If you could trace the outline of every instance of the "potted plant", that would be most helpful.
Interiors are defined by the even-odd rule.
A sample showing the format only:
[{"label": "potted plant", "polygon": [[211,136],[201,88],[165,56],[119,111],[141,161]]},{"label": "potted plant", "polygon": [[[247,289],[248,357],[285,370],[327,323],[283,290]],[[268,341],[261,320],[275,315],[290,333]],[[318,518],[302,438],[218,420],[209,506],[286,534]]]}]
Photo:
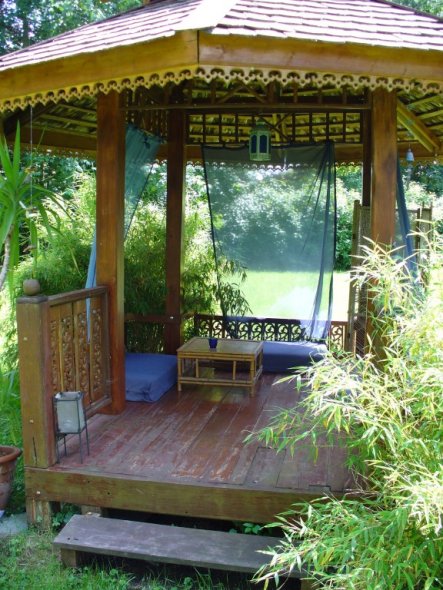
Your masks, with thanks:
[{"label": "potted plant", "polygon": [[19,448],[12,446],[0,445],[0,518],[2,517],[8,502],[12,489],[14,473],[17,460],[22,452]]}]

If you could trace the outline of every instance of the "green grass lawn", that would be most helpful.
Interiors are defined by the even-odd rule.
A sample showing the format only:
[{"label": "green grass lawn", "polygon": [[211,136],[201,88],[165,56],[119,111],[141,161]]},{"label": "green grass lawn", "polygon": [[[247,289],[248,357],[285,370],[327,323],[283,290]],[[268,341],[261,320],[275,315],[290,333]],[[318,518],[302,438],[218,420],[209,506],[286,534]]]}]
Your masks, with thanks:
[{"label": "green grass lawn", "polygon": [[[310,313],[310,305],[303,306],[303,300],[306,299],[306,294],[310,292],[309,283],[311,277],[309,273],[273,272],[267,272],[249,271],[245,282],[241,287],[243,294],[249,303],[254,315],[265,317],[301,318],[303,313],[308,318]],[[347,320],[349,289],[349,272],[335,272],[334,277],[333,306],[332,320]]]},{"label": "green grass lawn", "polygon": [[32,529],[8,540],[0,539],[0,590],[186,590],[246,590],[257,587],[249,583],[245,575],[236,577],[227,573],[217,575],[177,566],[157,566],[122,560],[114,561],[103,558],[92,564],[78,569],[66,568],[61,564],[58,553],[54,553],[52,547],[53,533],[40,533]]}]

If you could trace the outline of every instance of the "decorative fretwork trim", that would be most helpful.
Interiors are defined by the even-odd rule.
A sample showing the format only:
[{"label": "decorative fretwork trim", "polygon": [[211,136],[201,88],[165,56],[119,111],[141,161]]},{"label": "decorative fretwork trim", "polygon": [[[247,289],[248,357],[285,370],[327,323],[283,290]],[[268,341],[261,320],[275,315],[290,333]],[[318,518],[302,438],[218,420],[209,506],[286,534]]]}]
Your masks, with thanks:
[{"label": "decorative fretwork trim", "polygon": [[81,86],[66,87],[45,92],[5,99],[0,104],[0,112],[8,110],[14,110],[18,107],[23,108],[32,105],[49,103],[94,96],[100,93],[108,93],[112,90],[121,91],[127,89],[135,89],[142,86],[148,88],[158,85],[163,86],[169,83],[179,84],[185,80],[196,78],[202,79],[209,82],[216,79],[228,82],[236,79],[248,83],[255,81],[266,83],[277,81],[284,85],[290,85],[295,84],[300,87],[313,86],[320,88],[331,86],[339,88],[351,88],[355,89],[368,88],[372,90],[381,87],[389,90],[420,91],[424,93],[443,93],[443,82],[387,77],[317,72],[310,72],[268,69],[222,67],[218,66],[199,66],[194,68],[171,70],[165,70],[145,75],[139,75],[120,79],[106,80]]}]

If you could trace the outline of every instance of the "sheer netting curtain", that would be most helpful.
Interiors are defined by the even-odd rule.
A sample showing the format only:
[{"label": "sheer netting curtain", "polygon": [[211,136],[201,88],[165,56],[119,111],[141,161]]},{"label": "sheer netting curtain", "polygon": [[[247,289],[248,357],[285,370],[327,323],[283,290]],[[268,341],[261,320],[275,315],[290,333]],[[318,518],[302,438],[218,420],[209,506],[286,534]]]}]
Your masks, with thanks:
[{"label": "sheer netting curtain", "polygon": [[[333,269],[335,257],[336,227],[335,170],[333,143],[322,144],[297,146],[293,145],[273,149],[270,162],[251,162],[247,147],[236,148],[203,146],[204,164],[211,217],[212,233],[220,287],[228,281],[239,286],[248,303],[251,315],[258,317],[301,319],[305,340],[323,340],[329,331],[332,308]],[[220,304],[224,317],[235,315],[231,302],[224,294],[230,290],[220,288]],[[232,269],[228,277],[222,273],[225,268]],[[247,278],[240,280],[243,273]]]},{"label": "sheer netting curtain", "polygon": [[[126,237],[139,202],[143,192],[148,182],[149,176],[156,158],[159,147],[162,141],[160,137],[149,135],[134,125],[128,124],[126,128],[125,143],[125,199],[124,222],[124,236]],[[96,284],[96,236],[94,234],[85,288],[90,288]]]}]

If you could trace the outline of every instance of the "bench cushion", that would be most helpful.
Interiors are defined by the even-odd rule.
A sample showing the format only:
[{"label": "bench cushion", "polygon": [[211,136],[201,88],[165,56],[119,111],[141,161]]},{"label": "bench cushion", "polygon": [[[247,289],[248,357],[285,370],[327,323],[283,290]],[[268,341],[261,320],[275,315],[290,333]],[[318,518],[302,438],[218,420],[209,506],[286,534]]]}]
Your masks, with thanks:
[{"label": "bench cushion", "polygon": [[296,342],[287,342],[265,341],[263,352],[263,370],[266,372],[273,372],[277,373],[286,372],[293,368],[309,366],[318,361],[324,358],[327,348],[325,344],[321,344],[304,341]]},{"label": "bench cushion", "polygon": [[177,361],[176,356],[172,355],[144,353],[126,353],[125,359],[126,377],[126,399],[129,401],[144,401],[153,402],[158,400],[167,391],[176,384],[177,378]]}]

